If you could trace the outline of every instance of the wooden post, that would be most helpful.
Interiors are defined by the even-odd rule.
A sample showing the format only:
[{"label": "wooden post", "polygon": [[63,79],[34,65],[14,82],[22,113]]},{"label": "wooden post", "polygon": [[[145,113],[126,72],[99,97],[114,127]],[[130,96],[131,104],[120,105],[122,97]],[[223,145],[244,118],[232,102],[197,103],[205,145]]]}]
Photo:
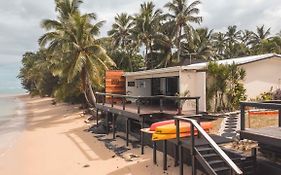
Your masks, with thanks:
[{"label": "wooden post", "polygon": [[240,128],[241,130],[245,130],[245,108],[244,104],[240,103],[240,107],[241,113],[240,112],[241,117]]},{"label": "wooden post", "polygon": [[112,114],[112,118],[113,132],[113,139],[117,138],[116,137],[115,134],[116,132],[116,128],[115,130],[116,126],[116,119],[117,115],[116,114]]},{"label": "wooden post", "polygon": [[167,140],[163,140],[163,169],[164,171],[167,170]]},{"label": "wooden post", "polygon": [[157,154],[156,156],[157,150],[157,146],[156,141],[153,141],[153,163],[156,164],[157,164]]},{"label": "wooden post", "polygon": [[[141,132],[141,153],[143,156],[144,152],[144,134],[145,133]],[[141,128],[144,128],[144,118],[142,118],[141,121]]]},{"label": "wooden post", "polygon": [[191,126],[191,149],[192,163],[192,175],[196,175],[196,164],[195,166],[196,162],[194,148],[195,148],[194,137],[194,125],[191,123],[190,122]]},{"label": "wooden post", "polygon": [[125,105],[126,101],[124,96],[122,99],[123,110],[125,110]]},{"label": "wooden post", "polygon": [[163,99],[164,98],[160,97],[160,111],[162,114],[163,110]]},{"label": "wooden post", "polygon": [[126,146],[129,146],[129,139],[130,125],[130,119],[128,118],[126,118]]},{"label": "wooden post", "polygon": [[200,99],[196,98],[196,114],[199,114],[199,100]]},{"label": "wooden post", "polygon": [[281,109],[279,109],[278,111],[279,113],[279,115],[278,122],[279,120],[278,124],[279,122],[279,127],[281,127]]},{"label": "wooden post", "polygon": [[99,117],[98,110],[96,107],[96,122],[98,126],[99,121]]},{"label": "wooden post", "polygon": [[111,107],[114,107],[113,100],[113,96],[111,96]]},{"label": "wooden post", "polygon": [[137,113],[140,114],[140,100],[139,102],[140,99],[138,97],[136,102],[137,104]]}]

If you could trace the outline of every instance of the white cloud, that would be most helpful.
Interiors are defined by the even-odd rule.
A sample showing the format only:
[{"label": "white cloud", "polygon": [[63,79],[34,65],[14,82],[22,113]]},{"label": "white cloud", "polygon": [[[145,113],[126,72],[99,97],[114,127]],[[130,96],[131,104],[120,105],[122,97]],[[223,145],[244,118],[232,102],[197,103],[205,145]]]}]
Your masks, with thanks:
[{"label": "white cloud", "polygon": [[[55,18],[54,5],[54,0],[9,0],[11,1],[0,0],[0,62],[4,60],[11,59],[17,60],[25,51],[34,51],[38,48],[37,44],[37,40],[44,32],[40,27],[40,20],[47,18]],[[225,30],[230,25],[237,25],[241,29],[248,29],[255,30],[256,26],[259,26],[263,24],[267,27],[271,27],[273,34],[278,32],[281,28],[281,5],[279,0],[253,0],[249,1],[245,0],[202,0],[202,5],[200,5],[201,13],[200,13],[203,17],[203,22],[201,26],[208,27],[217,30]],[[106,24],[103,26],[101,34],[105,35],[110,28],[115,16],[117,13],[126,12],[129,14],[134,14],[138,12],[140,5],[145,0],[104,0],[100,1],[84,0],[84,4],[82,4],[81,8],[83,12],[93,12],[97,13],[99,20],[107,20]],[[162,8],[164,4],[168,2],[168,0],[155,0],[153,1],[157,6],[158,8]]]}]

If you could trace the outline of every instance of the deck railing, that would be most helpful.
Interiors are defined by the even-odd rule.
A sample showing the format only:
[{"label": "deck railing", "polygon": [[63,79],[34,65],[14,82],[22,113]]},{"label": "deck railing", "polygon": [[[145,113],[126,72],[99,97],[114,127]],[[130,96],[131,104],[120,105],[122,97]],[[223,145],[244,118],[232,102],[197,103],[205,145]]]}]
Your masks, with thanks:
[{"label": "deck railing", "polygon": [[240,126],[241,130],[245,130],[245,115],[246,107],[253,107],[263,109],[272,109],[277,110],[279,111],[278,122],[278,126],[281,127],[281,101],[279,100],[273,100],[273,101],[255,102],[240,102],[241,117],[241,121]]},{"label": "deck railing", "polygon": [[[198,134],[200,134],[200,137],[204,137],[208,143],[214,150],[223,160],[230,168],[231,171],[230,174],[235,174],[242,175],[243,173],[240,169],[229,157],[216,143],[206,132],[200,125],[196,120],[190,118],[194,116],[188,116],[188,118],[181,116],[175,116],[176,124],[176,129],[177,141],[179,145],[181,145],[180,136],[180,121],[184,121],[190,123],[191,127],[190,133],[191,137],[191,146],[192,166],[192,175],[196,175],[196,168],[195,164],[196,160],[196,158],[209,173],[210,174],[216,174],[213,170],[208,164],[203,157],[200,157],[200,155],[196,149],[195,144],[195,130],[196,128]],[[180,150],[179,149],[180,155],[180,159],[182,159],[181,150],[181,146],[179,146]],[[180,174],[183,174],[183,167],[180,167]]]},{"label": "deck railing", "polygon": [[164,111],[164,106],[163,101],[166,99],[177,101],[178,106],[178,110],[181,110],[181,102],[183,101],[190,100],[194,100],[195,102],[196,108],[195,106],[196,114],[200,113],[199,112],[199,101],[200,97],[192,97],[174,96],[159,95],[151,96],[134,96],[130,95],[114,94],[108,93],[96,92],[95,94],[103,97],[101,102],[104,106],[106,102],[106,98],[110,98],[111,107],[114,107],[114,99],[117,98],[122,99],[122,107],[124,111],[126,108],[126,100],[129,99],[135,99],[136,101],[137,109],[137,113],[140,114],[141,106],[143,101],[147,100],[159,99],[159,111],[162,112]]}]

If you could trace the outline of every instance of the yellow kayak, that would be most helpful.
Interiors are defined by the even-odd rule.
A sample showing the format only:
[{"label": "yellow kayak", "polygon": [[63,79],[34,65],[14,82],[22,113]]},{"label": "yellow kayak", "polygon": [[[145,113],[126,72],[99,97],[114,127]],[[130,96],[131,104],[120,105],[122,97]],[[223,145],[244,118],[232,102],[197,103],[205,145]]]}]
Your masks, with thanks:
[{"label": "yellow kayak", "polygon": [[[174,124],[168,124],[160,126],[159,126],[155,129],[155,133],[158,134],[176,134],[176,125]],[[180,133],[190,133],[190,123],[182,122],[180,124]],[[209,131],[212,127],[212,123],[210,122],[201,122],[200,124],[203,129],[207,132],[209,132]]]},{"label": "yellow kayak", "polygon": [[[155,133],[152,135],[152,139],[153,141],[164,140],[172,139],[176,138],[176,134],[161,134]],[[180,137],[185,137],[190,136],[190,133],[180,133]]]}]

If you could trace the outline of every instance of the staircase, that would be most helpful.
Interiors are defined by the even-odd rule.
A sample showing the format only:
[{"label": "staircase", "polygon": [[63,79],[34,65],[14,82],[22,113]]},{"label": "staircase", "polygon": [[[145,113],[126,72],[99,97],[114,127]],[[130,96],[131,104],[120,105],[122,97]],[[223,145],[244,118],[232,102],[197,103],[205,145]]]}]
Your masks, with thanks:
[{"label": "staircase", "polygon": [[[232,173],[230,168],[226,163],[212,147],[208,145],[200,145],[202,146],[197,146],[195,147],[195,151],[197,155],[196,157],[197,159],[203,167],[207,174],[213,175],[217,174],[218,175],[227,175]],[[228,155],[233,162],[242,170],[244,175],[254,175],[255,169],[255,163],[254,159],[242,157],[229,153]]]},{"label": "staircase", "polygon": [[239,127],[240,120],[240,116],[239,112],[234,112],[236,113],[231,113],[229,114],[225,117],[220,130],[220,135],[226,138],[231,138],[229,139],[237,138],[239,135],[237,131],[240,130],[240,125]]},{"label": "staircase", "polygon": [[[175,116],[176,125],[177,131],[177,139],[180,151],[180,174],[183,175],[183,165],[181,157],[182,144],[180,136],[180,121],[190,122],[191,126],[190,131],[191,137],[190,144],[192,163],[192,175],[196,175],[197,166],[199,162],[205,172],[210,175],[229,175],[227,174],[233,175],[235,174],[240,175],[245,174],[234,162],[217,144],[203,129],[196,120],[190,118],[193,116],[184,117],[182,116]],[[208,142],[205,144],[200,146],[196,146],[195,141],[195,128],[199,135],[204,138]]]}]

